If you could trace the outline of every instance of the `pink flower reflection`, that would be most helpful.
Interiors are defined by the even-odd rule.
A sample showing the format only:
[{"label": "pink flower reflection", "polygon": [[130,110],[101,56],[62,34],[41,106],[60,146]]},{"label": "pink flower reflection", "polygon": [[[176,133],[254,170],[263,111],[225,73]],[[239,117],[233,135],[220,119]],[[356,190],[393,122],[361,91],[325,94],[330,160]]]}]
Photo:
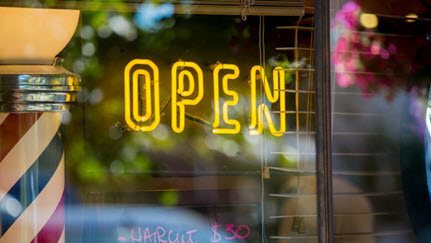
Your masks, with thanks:
[{"label": "pink flower reflection", "polygon": [[336,24],[340,24],[344,26],[347,29],[355,29],[357,26],[359,22],[358,20],[360,7],[356,2],[352,1],[345,3],[344,6],[337,13],[335,17]]},{"label": "pink flower reflection", "polygon": [[350,75],[346,73],[338,73],[337,78],[337,82],[340,87],[345,88],[354,84],[354,81]]},{"label": "pink flower reflection", "polygon": [[[407,79],[402,79],[396,78],[397,74],[401,73],[409,68],[409,64],[398,58],[394,58],[389,61],[390,57],[397,53],[397,46],[390,42],[391,38],[375,33],[379,29],[364,29],[360,24],[359,20],[362,10],[359,4],[353,1],[349,1],[336,13],[335,18],[331,27],[337,37],[333,46],[334,50],[331,56],[334,69],[337,75],[336,80],[337,84],[341,87],[357,86],[365,96],[370,96],[381,91],[385,91],[386,97],[389,101],[399,86],[405,87],[407,83]],[[409,72],[415,72],[414,67]]]},{"label": "pink flower reflection", "polygon": [[356,61],[355,57],[352,56],[352,57],[347,60],[347,70],[350,72],[356,72],[357,70],[357,59]]},{"label": "pink flower reflection", "polygon": [[396,54],[397,50],[396,46],[394,44],[390,44],[388,48],[388,49],[391,55],[392,54]]},{"label": "pink flower reflection", "polygon": [[339,38],[336,44],[335,48],[336,52],[341,53],[348,51],[349,47],[349,42],[347,38],[343,36]]},{"label": "pink flower reflection", "polygon": [[370,50],[373,55],[377,55],[379,54],[381,50],[381,46],[380,43],[379,43],[376,41],[372,43]]},{"label": "pink flower reflection", "polygon": [[380,56],[384,59],[386,60],[389,59],[390,54],[388,50],[382,49],[380,52]]},{"label": "pink flower reflection", "polygon": [[[355,85],[360,89],[363,97],[367,98],[382,92],[390,103],[400,89],[404,89],[409,90],[410,94],[414,99],[409,108],[409,112],[414,118],[416,122],[417,134],[421,135],[425,125],[423,117],[425,109],[424,103],[420,98],[419,90],[415,90],[415,87],[421,86],[421,81],[414,83],[410,79],[405,77],[405,73],[415,74],[419,75],[419,71],[424,69],[424,64],[418,63],[412,63],[409,56],[401,55],[396,54],[404,54],[406,51],[399,53],[399,48],[404,45],[401,41],[397,47],[395,40],[389,36],[377,34],[378,28],[372,29],[367,29],[361,26],[359,20],[362,10],[359,4],[353,1],[349,1],[337,12],[331,26],[333,32],[336,37],[331,58],[336,74],[335,80],[339,87],[346,88]],[[382,24],[379,28],[385,28]]]}]

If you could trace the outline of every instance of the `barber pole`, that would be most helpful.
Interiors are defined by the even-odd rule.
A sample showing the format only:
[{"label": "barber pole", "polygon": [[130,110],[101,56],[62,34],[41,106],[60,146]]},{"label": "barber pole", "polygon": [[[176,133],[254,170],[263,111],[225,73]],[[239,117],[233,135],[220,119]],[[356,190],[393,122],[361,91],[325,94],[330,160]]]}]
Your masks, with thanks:
[{"label": "barber pole", "polygon": [[[21,243],[32,242],[38,243],[55,242],[65,242],[65,214],[64,210],[65,180],[65,163],[61,124],[64,113],[69,112],[70,104],[76,101],[76,93],[81,89],[79,76],[69,72],[62,67],[60,58],[55,60],[54,65],[30,66],[24,65],[20,67],[24,74],[16,74],[16,66],[0,65],[0,243],[8,243],[17,242]],[[15,70],[9,74],[8,70]]]},{"label": "barber pole", "polygon": [[[44,243],[65,242],[65,156],[62,138],[62,116],[69,111],[70,105],[76,101],[76,93],[81,89],[79,76],[68,71],[62,67],[60,58],[54,58],[67,44],[75,31],[79,18],[79,11],[75,10],[17,8],[8,8],[0,7],[0,38],[3,42],[0,46],[0,243]],[[56,28],[52,28],[52,23],[56,23]]]},{"label": "barber pole", "polygon": [[65,242],[65,214],[64,210],[65,180],[65,166],[64,149],[62,139],[62,118],[64,113],[68,112],[70,104],[76,100],[76,94],[80,89],[80,77],[65,70],[57,59],[54,64],[40,67],[45,73],[35,70],[34,66],[21,66],[22,70],[29,74],[5,74],[6,70],[10,70],[10,66],[0,65],[0,243],[10,243],[17,242],[21,243],[32,242],[38,243]]},{"label": "barber pole", "polygon": [[6,74],[10,67],[0,64],[0,243],[8,243],[17,242],[21,243],[32,242],[38,243],[53,242],[65,242],[65,214],[64,210],[65,180],[65,163],[61,123],[63,114],[69,110],[69,105],[76,100],[76,92],[80,90],[80,77],[65,70],[57,59],[53,65],[39,66],[45,73],[34,70],[34,66],[22,66],[22,71],[31,74]]},{"label": "barber pole", "polygon": [[61,139],[60,127],[61,121],[61,113],[51,112],[43,113],[1,113],[0,138],[0,204],[2,208],[2,215],[10,214],[2,218],[0,242],[64,242],[64,151]]}]

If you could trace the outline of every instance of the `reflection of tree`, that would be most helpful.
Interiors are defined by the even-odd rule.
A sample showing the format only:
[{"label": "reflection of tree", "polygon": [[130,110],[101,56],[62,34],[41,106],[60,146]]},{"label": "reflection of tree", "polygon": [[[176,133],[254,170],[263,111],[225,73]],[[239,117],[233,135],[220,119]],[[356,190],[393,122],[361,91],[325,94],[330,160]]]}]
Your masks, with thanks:
[{"label": "reflection of tree", "polygon": [[431,46],[426,39],[428,29],[428,22],[414,19],[390,19],[378,16],[378,25],[372,28],[367,28],[362,21],[363,10],[360,4],[354,1],[349,1],[336,13],[331,28],[334,39],[334,45],[331,60],[333,64],[338,86],[345,88],[357,86],[365,97],[376,96],[380,91],[391,101],[401,89],[411,93],[415,98],[409,109],[410,113],[416,120],[415,132],[422,137],[425,126],[423,117],[425,109],[427,92],[429,88],[429,78],[431,74],[429,68],[431,59],[429,55]]},{"label": "reflection of tree", "polygon": [[[207,23],[192,24],[187,17],[177,16],[171,20],[163,19],[159,21],[166,22],[173,21],[176,25],[150,33],[133,25],[128,26],[141,33],[132,41],[127,32],[117,33],[111,28],[113,19],[124,24],[124,20],[131,21],[133,14],[129,13],[120,14],[103,12],[83,12],[81,29],[63,54],[66,60],[65,66],[81,75],[85,83],[85,90],[80,97],[85,109],[85,146],[79,136],[70,135],[70,153],[75,161],[70,164],[71,178],[86,188],[104,188],[109,185],[112,190],[120,190],[128,185],[132,188],[148,188],[150,177],[170,174],[170,176],[187,172],[212,171],[221,171],[227,164],[230,170],[238,171],[251,169],[247,166],[257,159],[255,153],[251,153],[249,147],[241,148],[245,142],[243,135],[220,138],[211,134],[211,130],[197,123],[182,134],[174,135],[168,126],[162,124],[153,134],[130,132],[115,125],[123,116],[123,93],[118,91],[118,87],[122,87],[122,73],[115,73],[120,70],[118,61],[125,62],[123,54],[133,49],[147,57],[164,55],[163,59],[172,59],[166,48],[175,45],[184,46],[191,45],[186,42],[194,28],[200,28],[199,32],[203,39],[210,39],[212,31],[202,31],[201,26],[214,24],[215,18],[208,18]],[[217,33],[227,40],[232,31],[230,17],[222,20],[218,19]],[[89,43],[94,47],[94,51],[83,50]],[[166,99],[167,108],[162,114],[169,114],[170,108]],[[189,119],[197,119],[192,111],[188,116]],[[83,119],[76,113],[75,117],[77,121]],[[252,170],[258,171],[255,163]],[[241,153],[241,156],[235,157],[236,153]],[[244,93],[249,89],[245,86]]]},{"label": "reflection of tree", "polygon": [[[242,22],[239,17],[201,16],[169,16],[158,20],[158,30],[141,29],[134,22],[134,14],[129,12],[118,12],[114,10],[110,12],[103,11],[83,12],[79,31],[61,55],[66,59],[64,65],[70,70],[81,75],[84,82],[84,89],[80,96],[80,104],[75,111],[68,139],[68,169],[71,181],[80,187],[83,193],[94,191],[131,191],[178,188],[175,178],[180,178],[193,184],[194,178],[204,175],[222,179],[215,179],[214,189],[225,179],[230,188],[255,187],[256,196],[260,191],[257,186],[260,180],[261,137],[248,135],[249,103],[250,88],[248,84],[250,67],[259,64],[258,45],[258,19],[250,16],[246,22]],[[232,87],[239,92],[240,102],[232,111],[232,115],[239,118],[243,130],[237,135],[214,135],[211,128],[200,122],[213,120],[211,108],[212,87],[208,85],[207,98],[200,106],[190,110],[186,116],[189,120],[183,133],[175,134],[170,127],[169,78],[170,64],[181,58],[197,62],[208,72],[205,77],[207,84],[211,83],[210,66],[218,61],[237,64],[241,71],[240,77],[232,83]],[[147,58],[155,60],[162,71],[161,79],[168,81],[161,84],[161,102],[165,107],[162,112],[162,122],[154,132],[148,133],[129,131],[123,125],[124,108],[123,85],[123,67],[133,58]],[[276,66],[291,68],[294,64],[290,61],[292,57],[284,55],[275,55],[273,48],[276,44],[272,43],[267,46],[268,61],[266,67],[267,78],[272,79],[272,69]],[[270,154],[268,160],[272,165],[284,167],[296,167],[296,158],[287,156]],[[268,147],[276,151],[281,151],[287,143],[293,142],[286,137],[276,138],[270,135],[266,137]],[[160,193],[160,204],[175,205],[180,200],[177,192]],[[296,120],[292,116],[288,120],[288,127],[294,129]],[[286,84],[291,86],[293,77],[286,72]],[[270,43],[279,37],[269,33],[267,37]],[[267,104],[271,110],[278,110],[279,104]],[[295,99],[287,99],[288,107],[294,107]],[[305,59],[298,65],[308,67],[310,60]],[[275,26],[277,21],[267,21],[268,26]],[[282,183],[272,187],[278,190]],[[278,117],[274,114],[274,120],[279,121]],[[79,132],[84,129],[84,136]]]},{"label": "reflection of tree", "polygon": [[[367,15],[358,3],[354,1],[349,1],[336,13],[331,26],[331,30],[334,37],[334,44],[332,56],[332,60],[337,76],[336,80],[338,85],[344,88],[357,85],[365,96],[383,91],[391,100],[398,89],[412,90],[417,94],[417,90],[427,84],[426,78],[431,74],[426,67],[429,62],[429,58],[424,50],[429,48],[425,38],[411,38],[420,33],[424,33],[428,29],[427,24],[413,20],[392,20],[382,17],[376,18],[376,26],[368,27],[363,15]],[[413,46],[418,48],[411,48]]]}]

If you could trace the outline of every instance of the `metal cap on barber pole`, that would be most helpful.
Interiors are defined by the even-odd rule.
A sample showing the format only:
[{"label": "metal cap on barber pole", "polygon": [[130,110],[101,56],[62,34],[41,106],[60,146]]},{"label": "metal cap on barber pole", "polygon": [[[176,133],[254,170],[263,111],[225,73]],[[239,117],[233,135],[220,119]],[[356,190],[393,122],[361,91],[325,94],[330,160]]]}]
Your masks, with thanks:
[{"label": "metal cap on barber pole", "polygon": [[15,8],[0,8],[0,243],[24,242],[65,242],[64,200],[65,178],[64,151],[61,133],[61,121],[63,113],[68,111],[69,107],[76,99],[76,94],[80,89],[80,77],[68,71],[61,66],[61,59],[55,57],[68,43],[76,29],[80,11],[68,10]]},{"label": "metal cap on barber pole", "polygon": [[68,110],[70,104],[76,100],[76,94],[80,89],[80,79],[79,75],[74,74],[68,71],[61,66],[62,58],[55,58],[53,65],[0,65],[0,112],[35,112],[58,111],[63,111]]}]

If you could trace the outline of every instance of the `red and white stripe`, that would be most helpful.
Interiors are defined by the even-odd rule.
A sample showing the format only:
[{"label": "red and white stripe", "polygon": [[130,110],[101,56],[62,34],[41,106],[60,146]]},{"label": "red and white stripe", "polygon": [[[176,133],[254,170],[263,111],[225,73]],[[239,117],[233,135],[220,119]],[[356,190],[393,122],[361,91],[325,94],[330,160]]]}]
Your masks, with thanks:
[{"label": "red and white stripe", "polygon": [[[61,124],[61,113],[47,113],[0,113],[0,201],[4,198],[8,192],[20,179],[46,149],[58,131]],[[4,232],[0,236],[0,243],[10,243],[17,242],[21,243],[30,242],[36,242],[41,243],[50,242],[64,242],[65,237],[64,216],[64,193],[65,183],[64,152],[60,163],[47,184],[30,205],[26,207],[13,224]]]}]

